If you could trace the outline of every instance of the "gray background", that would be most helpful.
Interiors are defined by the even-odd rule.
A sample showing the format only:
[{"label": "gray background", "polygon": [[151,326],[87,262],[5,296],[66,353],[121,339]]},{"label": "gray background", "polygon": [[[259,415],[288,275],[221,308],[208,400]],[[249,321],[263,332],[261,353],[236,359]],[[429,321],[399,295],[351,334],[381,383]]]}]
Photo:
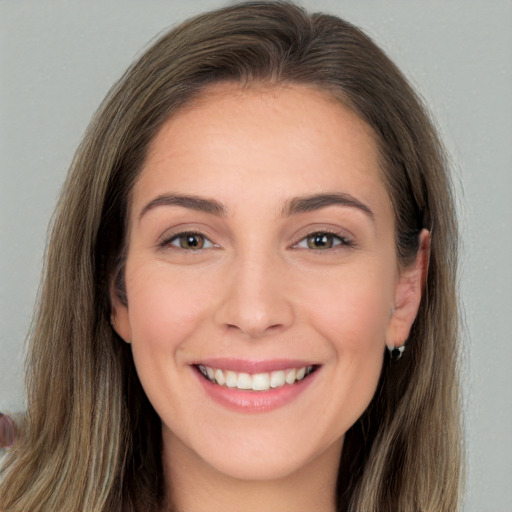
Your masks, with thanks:
[{"label": "gray background", "polygon": [[[463,365],[468,461],[466,512],[512,512],[512,503],[512,176],[512,2],[504,0],[400,1],[354,1],[318,0],[301,2],[309,9],[331,11],[364,28],[394,58],[428,102],[451,154],[457,183],[463,242],[461,276],[461,299],[465,307],[467,331],[464,338]],[[91,116],[112,83],[157,34],[194,13],[227,4],[216,0],[119,1],[0,0],[0,411],[23,410],[23,343],[37,290],[47,224],[72,155]]]}]

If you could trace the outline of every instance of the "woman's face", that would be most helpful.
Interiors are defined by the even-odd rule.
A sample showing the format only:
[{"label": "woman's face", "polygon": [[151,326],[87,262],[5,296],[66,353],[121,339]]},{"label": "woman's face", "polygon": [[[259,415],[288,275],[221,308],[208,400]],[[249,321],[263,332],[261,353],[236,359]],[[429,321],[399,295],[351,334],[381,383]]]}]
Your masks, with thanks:
[{"label": "woman's face", "polygon": [[370,403],[378,382],[386,343],[400,344],[406,339],[419,301],[421,275],[412,270],[399,273],[395,252],[393,212],[381,175],[376,147],[370,128],[348,109],[316,89],[297,86],[241,89],[233,84],[214,85],[189,107],[170,118],[155,138],[132,196],[126,269],[127,308],[114,297],[113,326],[132,347],[134,360],[144,390],[162,421],[165,450],[178,454],[191,468],[201,466],[243,479],[270,479],[286,476],[325,456],[337,462],[345,433]]}]

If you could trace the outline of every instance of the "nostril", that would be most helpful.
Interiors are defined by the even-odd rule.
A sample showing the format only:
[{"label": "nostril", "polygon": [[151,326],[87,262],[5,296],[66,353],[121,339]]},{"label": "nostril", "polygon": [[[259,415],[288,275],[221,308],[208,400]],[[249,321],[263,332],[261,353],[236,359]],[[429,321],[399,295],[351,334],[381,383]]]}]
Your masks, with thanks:
[{"label": "nostril", "polygon": [[276,333],[283,329],[285,325],[278,323],[266,326],[255,323],[251,324],[248,322],[240,325],[232,324],[226,324],[226,329],[229,331],[238,331],[247,335],[254,338],[258,338]]}]

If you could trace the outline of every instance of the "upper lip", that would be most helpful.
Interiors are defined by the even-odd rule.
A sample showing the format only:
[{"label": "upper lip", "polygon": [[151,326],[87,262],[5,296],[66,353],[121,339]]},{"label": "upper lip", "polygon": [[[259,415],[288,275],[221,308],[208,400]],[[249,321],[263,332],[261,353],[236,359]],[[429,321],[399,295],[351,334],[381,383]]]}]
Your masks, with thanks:
[{"label": "upper lip", "polygon": [[228,370],[239,373],[242,372],[253,374],[258,373],[269,373],[273,371],[284,370],[294,368],[300,368],[310,366],[318,366],[314,362],[302,360],[292,359],[253,360],[230,358],[209,358],[195,362],[193,366],[201,365],[210,367],[216,369]]}]

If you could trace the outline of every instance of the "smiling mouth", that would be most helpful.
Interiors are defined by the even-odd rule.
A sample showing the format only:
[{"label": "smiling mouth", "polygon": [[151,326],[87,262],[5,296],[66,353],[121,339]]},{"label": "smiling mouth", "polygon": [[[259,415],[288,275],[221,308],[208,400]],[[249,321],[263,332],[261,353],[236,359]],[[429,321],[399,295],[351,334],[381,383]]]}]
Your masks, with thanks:
[{"label": "smiling mouth", "polygon": [[298,368],[292,368],[264,373],[253,373],[237,372],[215,368],[201,364],[195,365],[202,376],[212,383],[223,387],[242,390],[263,391],[281,388],[285,386],[290,386],[305,379],[317,369],[316,365],[305,366]]}]

